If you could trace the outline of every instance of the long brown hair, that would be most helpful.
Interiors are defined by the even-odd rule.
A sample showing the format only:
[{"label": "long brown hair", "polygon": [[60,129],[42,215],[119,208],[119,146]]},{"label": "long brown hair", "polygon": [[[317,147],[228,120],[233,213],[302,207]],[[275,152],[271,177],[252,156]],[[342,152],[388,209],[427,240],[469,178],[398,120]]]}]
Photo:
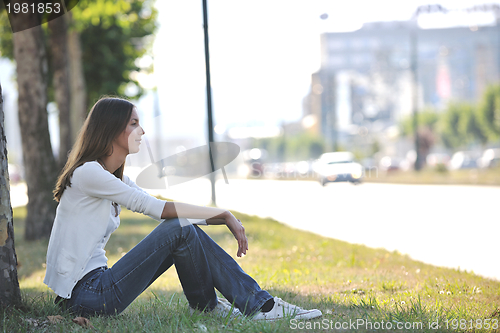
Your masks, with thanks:
[{"label": "long brown hair", "polygon": [[[110,97],[104,97],[97,101],[92,108],[88,115],[72,149],[69,154],[67,161],[59,176],[53,193],[56,201],[60,201],[62,195],[67,186],[71,187],[71,178],[75,169],[87,162],[91,161],[95,161],[101,158],[112,154],[112,144],[114,139],[124,131],[131,116],[134,106],[131,102],[120,98]],[[113,174],[121,180],[123,176],[124,164],[122,164]]]}]

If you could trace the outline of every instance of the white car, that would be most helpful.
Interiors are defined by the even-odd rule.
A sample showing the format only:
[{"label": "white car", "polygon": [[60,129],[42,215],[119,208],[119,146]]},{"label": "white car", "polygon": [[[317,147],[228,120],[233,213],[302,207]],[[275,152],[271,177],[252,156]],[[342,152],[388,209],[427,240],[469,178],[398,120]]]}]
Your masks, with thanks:
[{"label": "white car", "polygon": [[478,166],[482,168],[493,168],[499,166],[500,166],[500,148],[496,148],[494,149],[488,149],[483,152],[483,154],[477,161]]},{"label": "white car", "polygon": [[451,170],[466,169],[471,169],[477,167],[477,160],[480,156],[480,153],[475,151],[456,151],[453,155],[450,161],[449,167]]},{"label": "white car", "polygon": [[319,181],[323,187],[329,182],[350,182],[354,184],[359,184],[362,180],[364,171],[362,165],[354,161],[354,155],[350,152],[332,152],[328,153],[322,154],[315,165],[315,172],[317,173]]}]

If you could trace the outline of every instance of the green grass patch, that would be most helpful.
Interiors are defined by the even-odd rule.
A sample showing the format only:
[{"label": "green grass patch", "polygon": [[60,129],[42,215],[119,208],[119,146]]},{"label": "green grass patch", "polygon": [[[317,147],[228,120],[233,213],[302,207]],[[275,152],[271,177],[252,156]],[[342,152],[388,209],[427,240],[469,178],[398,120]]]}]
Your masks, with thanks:
[{"label": "green grass patch", "polygon": [[[236,259],[243,269],[256,279],[263,288],[291,303],[307,308],[318,308],[324,313],[322,318],[309,321],[294,321],[284,320],[272,323],[254,322],[248,319],[232,320],[199,313],[191,316],[174,268],[170,269],[120,315],[115,317],[96,317],[90,319],[97,332],[214,332],[219,331],[242,332],[261,332],[318,331],[339,329],[346,332],[358,331],[443,332],[449,331],[470,332],[499,332],[492,326],[500,321],[500,282],[480,277],[469,272],[432,266],[419,262],[399,253],[352,244],[293,229],[273,220],[233,213],[245,223],[250,247],[247,256]],[[20,265],[18,270],[24,305],[21,309],[9,309],[0,316],[0,332],[73,332],[85,330],[72,322],[69,314],[61,312],[53,303],[54,295],[43,283],[45,255],[48,241],[26,242],[22,239],[25,208],[14,209],[15,221],[16,249]],[[112,236],[106,248],[111,265],[145,236],[158,224],[155,220],[123,210],[120,227]],[[227,251],[235,257],[237,246],[232,234],[223,226],[212,226],[203,228]],[[50,324],[46,316],[63,315],[64,320],[56,324]],[[428,327],[436,322],[441,328]],[[484,329],[486,323],[491,329]]]},{"label": "green grass patch", "polygon": [[398,171],[387,174],[378,173],[374,170],[367,172],[366,176],[364,179],[365,182],[381,183],[419,184],[452,185],[479,185],[500,186],[500,168],[488,169],[475,169],[455,170],[449,171],[445,169],[431,168],[427,168],[418,172],[412,171]]}]

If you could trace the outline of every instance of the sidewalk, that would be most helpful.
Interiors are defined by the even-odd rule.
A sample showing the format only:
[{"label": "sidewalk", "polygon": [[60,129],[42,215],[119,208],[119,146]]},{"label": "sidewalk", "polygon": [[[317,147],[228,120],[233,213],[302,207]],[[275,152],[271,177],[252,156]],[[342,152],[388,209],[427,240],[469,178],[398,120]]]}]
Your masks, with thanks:
[{"label": "sidewalk", "polygon": [[18,207],[27,205],[28,202],[27,189],[26,183],[22,182],[16,184],[15,185],[11,184],[10,191],[10,196],[12,208],[16,208]]}]

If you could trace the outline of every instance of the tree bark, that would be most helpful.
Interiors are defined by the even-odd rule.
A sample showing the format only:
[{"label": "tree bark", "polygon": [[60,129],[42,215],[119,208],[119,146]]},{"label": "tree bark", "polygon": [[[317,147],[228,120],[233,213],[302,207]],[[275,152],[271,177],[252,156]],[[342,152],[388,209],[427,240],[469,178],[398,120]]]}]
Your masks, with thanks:
[{"label": "tree bark", "polygon": [[17,259],[14,242],[13,217],[10,196],[10,190],[7,155],[6,140],[4,129],[4,117],[3,106],[2,89],[0,83],[0,177],[0,310],[7,307],[20,304],[21,300],[17,271]]},{"label": "tree bark", "polygon": [[66,162],[68,153],[72,146],[73,140],[70,117],[70,103],[71,99],[70,90],[70,85],[68,53],[66,14],[48,22],[51,56],[51,60],[53,71],[53,83],[56,101],[59,113],[59,121],[60,141],[58,161],[59,170],[63,167]]},{"label": "tree bark", "polygon": [[[28,191],[28,200],[25,233],[25,240],[32,240],[49,237],[55,215],[56,202],[53,200],[52,191],[55,181],[57,172],[56,165],[51,146],[48,128],[47,101],[47,62],[42,28],[38,25],[33,28],[18,32],[13,34],[14,56],[17,64],[16,68],[18,88],[18,108],[22,142],[25,175]],[[12,24],[22,24],[27,17],[12,15]]]},{"label": "tree bark", "polygon": [[68,45],[69,64],[70,72],[71,105],[71,126],[73,138],[73,143],[76,139],[76,137],[82,126],[87,115],[87,107],[86,103],[87,99],[86,85],[84,75],[82,59],[82,50],[80,37],[80,33],[71,26],[72,18],[72,13],[70,12],[65,15],[69,18]]}]

